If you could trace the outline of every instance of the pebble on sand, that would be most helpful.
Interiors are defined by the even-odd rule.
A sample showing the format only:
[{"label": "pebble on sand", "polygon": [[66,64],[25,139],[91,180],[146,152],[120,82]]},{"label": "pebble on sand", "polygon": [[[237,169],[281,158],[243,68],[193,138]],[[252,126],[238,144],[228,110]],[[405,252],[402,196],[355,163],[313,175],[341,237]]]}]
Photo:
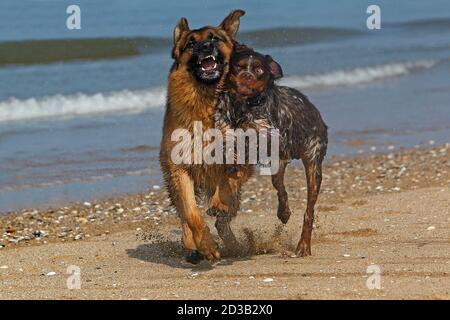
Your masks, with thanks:
[{"label": "pebble on sand", "polygon": [[33,232],[33,236],[37,237],[35,238],[40,238],[42,234],[43,233],[39,230],[36,230]]},{"label": "pebble on sand", "polygon": [[79,217],[77,218],[76,219],[76,220],[78,223],[85,224],[89,222],[88,219],[87,219],[83,217]]}]

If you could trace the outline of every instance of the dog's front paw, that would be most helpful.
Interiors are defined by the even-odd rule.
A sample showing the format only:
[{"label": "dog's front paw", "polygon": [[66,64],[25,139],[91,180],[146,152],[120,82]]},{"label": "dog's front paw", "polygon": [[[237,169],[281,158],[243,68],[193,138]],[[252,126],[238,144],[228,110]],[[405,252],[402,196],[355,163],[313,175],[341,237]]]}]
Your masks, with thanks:
[{"label": "dog's front paw", "polygon": [[289,207],[284,207],[280,206],[278,207],[277,216],[282,223],[285,224],[288,222],[292,212],[291,211]]},{"label": "dog's front paw", "polygon": [[205,258],[196,250],[188,250],[187,254],[186,255],[185,260],[189,263],[193,264],[197,264],[203,260]]},{"label": "dog's front paw", "polygon": [[195,239],[196,245],[199,252],[208,260],[213,262],[216,261],[220,260],[220,254],[218,250],[218,246],[211,235],[208,227],[205,227],[203,230],[199,239]]},{"label": "dog's front paw", "polygon": [[296,250],[296,255],[300,257],[312,256],[311,255],[311,243],[309,242],[300,240]]}]

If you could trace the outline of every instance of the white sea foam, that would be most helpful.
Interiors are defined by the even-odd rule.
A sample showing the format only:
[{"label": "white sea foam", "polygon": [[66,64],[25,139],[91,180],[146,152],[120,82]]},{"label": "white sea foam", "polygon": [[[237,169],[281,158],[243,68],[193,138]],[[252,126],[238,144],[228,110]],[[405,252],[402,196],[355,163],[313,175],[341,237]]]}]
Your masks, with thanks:
[{"label": "white sea foam", "polygon": [[[59,95],[37,98],[31,98],[22,100],[13,98],[0,102],[0,122],[17,121],[35,119],[63,119],[72,117],[103,113],[119,113],[126,112],[139,113],[151,109],[160,108],[164,105],[166,97],[166,90],[161,86],[146,90],[125,90],[108,93],[64,95]],[[281,79],[278,84],[301,88],[324,88],[328,87],[364,84],[395,77],[404,76],[416,70],[431,68],[439,62],[432,60],[422,60],[413,62],[395,63],[344,70],[338,70],[327,73],[301,76],[292,76]]]},{"label": "white sea foam", "polygon": [[107,93],[99,93],[91,95],[84,94],[66,95],[58,95],[39,98],[31,98],[23,100],[12,98],[8,100],[0,102],[0,121],[12,121],[33,119],[66,118],[102,113],[127,112],[134,112],[138,113],[153,108],[158,108],[164,105],[166,96],[165,88],[159,87],[148,90],[138,90],[134,91],[126,90]]},{"label": "white sea foam", "polygon": [[415,70],[426,69],[430,68],[437,64],[439,61],[429,60],[422,60],[420,61],[388,64],[350,69],[346,70],[339,70],[328,73],[312,75],[286,77],[280,80],[278,84],[299,88],[317,88],[335,86],[344,86],[361,84],[365,84],[390,78],[404,76]]}]

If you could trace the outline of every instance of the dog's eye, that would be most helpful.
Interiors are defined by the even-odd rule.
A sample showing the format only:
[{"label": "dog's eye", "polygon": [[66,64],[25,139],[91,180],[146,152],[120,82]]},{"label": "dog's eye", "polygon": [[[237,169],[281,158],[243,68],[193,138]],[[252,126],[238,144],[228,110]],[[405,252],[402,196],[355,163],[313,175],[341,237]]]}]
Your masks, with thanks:
[{"label": "dog's eye", "polygon": [[196,42],[194,39],[190,39],[186,45],[187,48],[193,48],[195,46]]},{"label": "dog's eye", "polygon": [[258,75],[262,75],[264,72],[264,70],[262,68],[258,67],[258,69],[257,67],[255,71]]}]

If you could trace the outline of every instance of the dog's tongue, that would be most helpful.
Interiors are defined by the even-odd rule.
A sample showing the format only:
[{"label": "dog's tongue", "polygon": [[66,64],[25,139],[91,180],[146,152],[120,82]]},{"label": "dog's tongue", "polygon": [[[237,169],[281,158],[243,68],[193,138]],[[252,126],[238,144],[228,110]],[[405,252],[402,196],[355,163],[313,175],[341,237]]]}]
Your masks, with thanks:
[{"label": "dog's tongue", "polygon": [[215,68],[216,64],[216,62],[211,58],[206,58],[201,61],[201,65],[203,69],[207,70],[211,70]]}]

